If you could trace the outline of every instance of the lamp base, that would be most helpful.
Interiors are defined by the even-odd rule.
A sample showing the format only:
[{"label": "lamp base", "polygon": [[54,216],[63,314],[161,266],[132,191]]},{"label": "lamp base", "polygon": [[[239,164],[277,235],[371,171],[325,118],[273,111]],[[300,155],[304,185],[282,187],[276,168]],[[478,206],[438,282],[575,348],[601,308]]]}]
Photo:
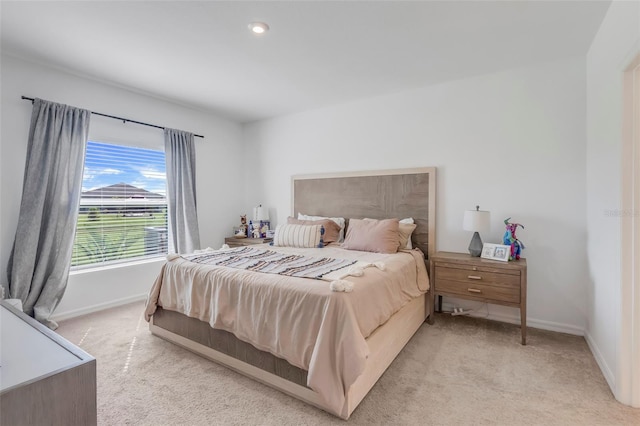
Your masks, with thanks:
[{"label": "lamp base", "polygon": [[468,248],[469,252],[472,257],[480,257],[480,256],[482,252],[483,244],[478,232],[474,232],[473,236],[471,240]]}]

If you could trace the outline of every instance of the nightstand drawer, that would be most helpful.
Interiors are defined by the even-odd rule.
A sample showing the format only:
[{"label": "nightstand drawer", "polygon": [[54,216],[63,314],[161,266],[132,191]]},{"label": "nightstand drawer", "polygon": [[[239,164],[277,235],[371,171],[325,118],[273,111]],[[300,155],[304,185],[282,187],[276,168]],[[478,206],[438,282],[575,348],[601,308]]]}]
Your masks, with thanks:
[{"label": "nightstand drawer", "polygon": [[487,265],[469,264],[446,262],[440,261],[436,261],[434,266],[438,267],[458,269],[469,271],[487,272],[503,274],[520,276],[520,270],[511,268],[508,263],[500,264],[497,262],[493,262],[493,265]]},{"label": "nightstand drawer", "polygon": [[477,284],[479,285],[489,283],[492,285],[497,286],[513,288],[520,288],[520,276],[498,272],[487,272],[479,270],[474,270],[470,268],[466,269],[443,267],[436,266],[436,276],[438,280],[450,280],[463,282],[471,284]]},{"label": "nightstand drawer", "polygon": [[487,285],[476,282],[465,282],[443,279],[443,276],[438,276],[435,287],[436,292],[448,293],[467,296],[471,296],[512,303],[520,303],[520,287],[511,287]]}]

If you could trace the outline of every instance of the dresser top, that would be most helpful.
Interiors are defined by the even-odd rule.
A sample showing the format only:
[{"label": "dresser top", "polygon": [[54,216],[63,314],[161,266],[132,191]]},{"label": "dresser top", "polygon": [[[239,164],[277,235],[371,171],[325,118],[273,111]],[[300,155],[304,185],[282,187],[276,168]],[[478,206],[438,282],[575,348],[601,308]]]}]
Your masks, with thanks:
[{"label": "dresser top", "polygon": [[57,334],[7,303],[3,300],[0,304],[0,333],[2,337],[2,344],[0,348],[0,393],[14,386],[56,373],[63,369],[69,368],[94,359],[93,357],[75,346]]}]

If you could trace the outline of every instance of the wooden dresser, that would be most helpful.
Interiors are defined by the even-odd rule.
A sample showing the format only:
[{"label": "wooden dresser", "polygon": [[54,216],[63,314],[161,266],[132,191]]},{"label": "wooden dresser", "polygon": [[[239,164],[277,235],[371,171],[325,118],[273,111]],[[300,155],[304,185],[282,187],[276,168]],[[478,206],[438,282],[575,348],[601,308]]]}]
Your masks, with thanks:
[{"label": "wooden dresser", "polygon": [[521,344],[526,345],[526,308],[527,286],[527,266],[526,259],[522,258],[516,261],[504,262],[484,259],[479,257],[472,257],[467,253],[437,252],[431,259],[430,269],[432,273],[431,282],[434,289],[434,303],[437,295],[439,303],[435,304],[441,312],[442,306],[442,296],[447,296],[515,307],[520,308],[521,320]]},{"label": "wooden dresser", "polygon": [[270,238],[244,238],[227,237],[225,240],[225,244],[232,248],[235,247],[247,246],[257,244],[269,243],[274,239]]},{"label": "wooden dresser", "polygon": [[3,300],[0,304],[0,327],[1,331],[0,364],[0,425],[97,425],[96,385],[96,360],[91,356],[35,320],[15,308]]}]

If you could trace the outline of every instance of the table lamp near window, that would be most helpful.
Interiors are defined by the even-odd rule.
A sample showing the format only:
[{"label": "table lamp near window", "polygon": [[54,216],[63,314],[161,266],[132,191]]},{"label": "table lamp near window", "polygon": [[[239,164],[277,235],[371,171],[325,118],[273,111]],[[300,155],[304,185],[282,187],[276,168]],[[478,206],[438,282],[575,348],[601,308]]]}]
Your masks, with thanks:
[{"label": "table lamp near window", "polygon": [[481,255],[483,244],[479,234],[481,232],[485,233],[489,231],[490,219],[490,211],[480,211],[478,206],[476,206],[476,210],[468,210],[464,212],[463,226],[463,230],[475,232],[474,233],[468,248],[470,255],[474,257],[478,257]]}]

